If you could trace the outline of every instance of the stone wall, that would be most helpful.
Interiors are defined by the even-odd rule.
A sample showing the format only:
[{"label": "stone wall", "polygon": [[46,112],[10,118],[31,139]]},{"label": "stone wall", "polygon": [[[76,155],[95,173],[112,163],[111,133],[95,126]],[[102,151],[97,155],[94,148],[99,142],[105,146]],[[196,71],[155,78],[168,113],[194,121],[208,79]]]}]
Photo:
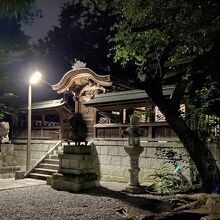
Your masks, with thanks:
[{"label": "stone wall", "polygon": [[[126,138],[119,138],[117,139],[96,139],[93,141],[95,146],[93,154],[97,155],[96,156],[96,171],[100,172],[101,180],[111,181],[128,182],[129,174],[130,159],[127,153],[125,151],[123,147],[127,145],[128,141]],[[144,150],[140,157],[139,163],[139,167],[141,168],[139,175],[141,183],[148,182],[152,180],[153,176],[151,176],[155,170],[161,168],[165,163],[166,159],[161,157],[156,156],[157,149],[161,147],[166,149],[170,149],[175,145],[175,150],[182,155],[185,155],[186,153],[181,143],[177,142],[148,142],[142,138],[141,142],[141,146],[144,147]],[[178,160],[178,164],[182,167],[189,167],[188,161],[189,161],[188,157],[186,156],[183,158],[187,161],[183,163]],[[190,172],[189,168],[183,171],[184,176],[190,179]],[[170,172],[174,172],[174,167],[168,163],[165,164],[170,168]]]},{"label": "stone wall", "polygon": [[14,176],[14,173],[20,169],[20,168],[17,164],[16,158],[14,150],[14,145],[9,143],[1,143],[0,146],[0,179],[11,178],[15,177]]},{"label": "stone wall", "polygon": [[[44,140],[32,140],[31,149],[31,166],[32,166],[49,151],[58,141]],[[17,163],[19,164],[21,171],[26,171],[26,167],[27,141],[25,140],[13,140],[13,143],[15,147],[15,152]]]},{"label": "stone wall", "polygon": [[[102,138],[91,140],[94,144],[92,153],[93,155],[96,172],[100,173],[101,180],[123,182],[128,182],[129,177],[129,173],[130,159],[124,149],[124,146],[127,146],[128,142],[127,138],[118,138],[100,139]],[[189,168],[189,159],[186,152],[181,143],[177,142],[149,142],[145,139],[141,139],[141,146],[144,147],[144,150],[140,157],[139,164],[141,169],[139,174],[141,183],[147,182],[151,182],[153,177],[152,175],[156,169],[161,168],[164,164],[170,168],[170,172],[174,172],[174,168],[171,164],[165,163],[167,160],[167,158],[160,157],[156,155],[157,150],[162,147],[168,150],[174,147],[177,152],[183,156],[183,159],[187,162],[177,161],[181,168],[186,167],[186,168],[183,172],[184,176],[191,180],[191,172]],[[39,141],[32,141],[31,156],[31,165],[35,164],[38,160],[46,154],[58,141],[37,140]],[[25,171],[26,167],[26,149],[27,145],[25,140],[17,140],[12,142],[15,144],[15,151],[17,163],[21,168],[22,171]],[[210,148],[214,156],[217,161],[218,166],[220,167],[220,144],[214,143],[210,144]]]}]

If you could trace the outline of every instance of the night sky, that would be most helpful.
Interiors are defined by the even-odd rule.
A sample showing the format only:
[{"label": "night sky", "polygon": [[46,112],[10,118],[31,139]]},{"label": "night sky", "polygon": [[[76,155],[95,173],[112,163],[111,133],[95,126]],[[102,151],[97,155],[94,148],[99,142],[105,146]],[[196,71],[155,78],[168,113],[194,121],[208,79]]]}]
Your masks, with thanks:
[{"label": "night sky", "polygon": [[41,18],[35,18],[32,24],[23,24],[22,29],[26,34],[31,36],[32,37],[32,41],[35,41],[46,36],[48,31],[55,25],[58,25],[58,16],[60,12],[60,10],[63,4],[69,0],[36,0],[37,6],[42,12],[43,17]]},{"label": "night sky", "polygon": [[[108,27],[103,32],[103,26],[101,26],[101,30],[95,26],[93,26],[93,31],[87,32],[92,33],[98,32],[98,34],[93,35],[89,35],[89,38],[85,38],[85,31],[83,37],[81,30],[76,28],[72,33],[71,38],[66,38],[66,32],[63,32],[64,36],[57,35],[58,43],[55,40],[56,50],[61,50],[58,56],[54,60],[53,53],[46,57],[44,57],[45,53],[40,53],[37,57],[30,49],[30,55],[27,55],[19,61],[14,63],[10,68],[14,75],[20,79],[17,85],[18,89],[16,93],[18,95],[20,102],[27,102],[28,80],[34,71],[39,70],[42,74],[42,78],[50,84],[54,84],[58,83],[64,74],[72,68],[72,63],[77,58],[78,58],[82,61],[86,62],[88,67],[90,68],[98,74],[114,74],[112,60],[110,65],[107,59],[108,48],[106,46],[105,34]],[[59,17],[62,8],[66,2],[74,2],[76,1],[60,0],[36,0],[36,9],[40,9],[43,17],[34,17],[34,21],[29,24],[22,23],[21,29],[26,35],[30,36],[29,45],[34,46],[41,39],[45,39],[48,33],[48,31],[56,29],[55,27],[59,26]],[[33,102],[44,100],[62,98],[64,95],[59,95],[55,92],[54,92],[50,86],[44,83],[40,83],[33,86]],[[100,49],[94,48],[92,46],[98,43]],[[105,22],[103,24],[102,21],[98,24],[102,25],[109,22]],[[87,55],[83,56],[87,51],[91,51]],[[71,26],[71,23],[67,23],[67,27]],[[111,66],[112,69],[105,68],[102,68]],[[82,55],[82,59],[76,55]],[[69,53],[73,57],[68,57]],[[71,42],[75,42],[72,45]]]},{"label": "night sky", "polygon": [[[60,14],[61,8],[65,2],[69,1],[67,0],[36,0],[36,7],[41,10],[42,17],[36,17],[31,24],[22,24],[21,30],[25,31],[25,34],[30,36],[31,38],[29,42],[31,45],[35,43],[40,39],[43,39],[47,34],[49,30],[53,29],[53,27],[59,25],[58,19],[59,19],[58,15]],[[55,72],[51,73],[50,68],[46,65],[39,64],[39,62],[33,58],[27,66],[22,65],[20,71],[22,72],[23,78],[29,77],[31,69],[41,70],[43,79],[52,84],[54,84],[58,82],[60,78],[59,76],[66,73]],[[39,84],[32,87],[33,93],[33,101],[38,101],[50,99],[55,99],[63,96],[59,95],[55,92],[52,89],[49,85],[43,83],[39,83]],[[19,95],[20,97],[22,93],[22,97],[25,101],[27,97],[27,82],[23,81],[25,82],[21,82]]]}]

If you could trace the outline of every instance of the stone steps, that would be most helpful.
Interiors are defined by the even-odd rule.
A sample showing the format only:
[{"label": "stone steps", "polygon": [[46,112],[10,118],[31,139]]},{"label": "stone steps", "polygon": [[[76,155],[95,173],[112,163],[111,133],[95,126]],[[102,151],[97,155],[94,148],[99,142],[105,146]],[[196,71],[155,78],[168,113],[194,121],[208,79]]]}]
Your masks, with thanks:
[{"label": "stone steps", "polygon": [[42,174],[38,173],[29,173],[28,177],[30,178],[44,180],[46,181],[48,177],[51,177],[51,175]]},{"label": "stone steps", "polygon": [[57,159],[45,159],[44,162],[48,164],[54,164],[59,165],[59,160]]},{"label": "stone steps", "polygon": [[52,169],[39,168],[35,168],[34,171],[36,173],[40,174],[53,175],[51,174],[56,173],[59,171]]},{"label": "stone steps", "polygon": [[29,172],[28,177],[36,179],[47,180],[47,178],[52,176],[53,173],[57,173],[58,172],[59,164],[59,160],[57,159],[45,159],[37,166],[39,167],[34,168],[34,169],[30,174]]},{"label": "stone steps", "polygon": [[58,159],[58,154],[54,155],[49,155],[49,159]]},{"label": "stone steps", "polygon": [[39,166],[39,168],[42,168],[54,170],[58,170],[59,166],[58,164],[53,164],[45,163],[41,163]]},{"label": "stone steps", "polygon": [[44,159],[38,166],[34,168],[32,172],[28,174],[28,177],[36,179],[45,180],[47,181],[48,178],[52,177],[52,174],[58,172],[59,164],[58,153],[61,153],[60,149],[59,151],[55,150],[52,154],[48,155],[48,158]]}]

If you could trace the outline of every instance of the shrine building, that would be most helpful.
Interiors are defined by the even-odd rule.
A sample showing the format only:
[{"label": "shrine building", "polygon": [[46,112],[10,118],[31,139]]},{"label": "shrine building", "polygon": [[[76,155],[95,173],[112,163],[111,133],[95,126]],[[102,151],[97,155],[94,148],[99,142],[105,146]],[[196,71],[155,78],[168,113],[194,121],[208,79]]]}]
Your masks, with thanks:
[{"label": "shrine building", "polygon": [[[66,73],[58,83],[52,86],[54,91],[62,95],[62,99],[33,103],[32,106],[32,126],[31,149],[31,168],[27,171],[25,166],[27,143],[27,106],[20,106],[18,109],[18,114],[14,121],[12,132],[12,141],[15,146],[16,158],[21,168],[21,171],[25,171],[25,176],[35,178],[46,180],[59,169],[58,153],[62,151],[62,145],[68,139],[70,132],[70,126],[67,119],[74,113],[82,113],[88,128],[88,141],[93,144],[93,150],[95,171],[99,174],[101,180],[127,182],[130,159],[123,148],[128,144],[128,138],[122,136],[122,131],[130,126],[130,116],[134,114],[138,116],[140,120],[140,125],[146,132],[146,136],[141,138],[141,146],[145,147],[140,159],[140,179],[141,183],[149,181],[152,173],[157,169],[164,165],[165,159],[157,156],[157,152],[159,148],[172,149],[174,145],[178,152],[182,155],[186,154],[185,150],[176,135],[166,121],[163,115],[159,110],[152,102],[144,90],[132,89],[121,84],[119,86],[114,84],[114,80],[111,80],[109,75],[99,75],[85,67],[74,68]],[[163,94],[169,98],[173,94],[174,87],[171,85],[163,88]],[[181,106],[181,111],[183,114],[187,111],[186,100],[183,98]],[[191,171],[188,169],[183,172],[189,180]],[[181,164],[181,166],[188,166],[190,158],[186,158],[187,164]],[[216,135],[219,135],[219,127],[216,127]],[[212,150],[217,152],[216,148],[213,144]]]}]

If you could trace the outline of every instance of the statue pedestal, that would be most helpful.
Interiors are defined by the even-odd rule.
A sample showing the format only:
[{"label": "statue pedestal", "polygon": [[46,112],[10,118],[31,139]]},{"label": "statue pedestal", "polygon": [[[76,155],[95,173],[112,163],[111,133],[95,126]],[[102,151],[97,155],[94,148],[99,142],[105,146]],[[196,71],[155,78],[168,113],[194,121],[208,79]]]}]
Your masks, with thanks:
[{"label": "statue pedestal", "polygon": [[139,179],[139,173],[140,169],[138,163],[139,165],[139,158],[141,153],[143,152],[144,148],[139,146],[127,146],[129,147],[124,147],[125,151],[129,154],[130,158],[130,168],[129,170],[130,174],[128,186],[127,186],[122,190],[125,192],[133,193],[135,194],[139,194],[146,193],[146,192],[142,186],[140,186]]},{"label": "statue pedestal", "polygon": [[0,179],[10,178],[14,178],[15,176],[15,172],[20,170],[20,166],[17,166],[16,157],[14,150],[14,144],[8,143],[1,143],[0,146]]},{"label": "statue pedestal", "polygon": [[79,192],[89,188],[98,187],[99,185],[98,175],[95,173],[94,162],[94,157],[91,153],[91,146],[87,145],[88,146],[70,145],[65,145],[64,147],[63,154],[59,154],[59,166],[58,173],[52,175],[51,186],[53,189],[75,192]]}]

